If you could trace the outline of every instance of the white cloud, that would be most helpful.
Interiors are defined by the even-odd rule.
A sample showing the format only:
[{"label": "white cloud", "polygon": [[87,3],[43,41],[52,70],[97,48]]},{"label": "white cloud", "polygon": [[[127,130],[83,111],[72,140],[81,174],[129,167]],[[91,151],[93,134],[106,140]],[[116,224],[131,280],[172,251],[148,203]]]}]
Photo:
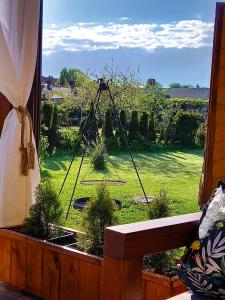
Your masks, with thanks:
[{"label": "white cloud", "polygon": [[120,20],[123,21],[131,20],[131,18],[129,17],[121,17]]},{"label": "white cloud", "polygon": [[186,48],[198,48],[211,45],[212,43],[213,23],[208,23],[201,20],[185,20],[181,21],[164,24],[121,24],[109,23],[105,24],[93,23],[78,23],[68,26],[58,27],[55,25],[45,29],[43,35],[43,52],[47,55],[57,51],[91,51],[124,48],[141,48],[149,51],[153,51],[158,48],[175,48],[179,49]]}]

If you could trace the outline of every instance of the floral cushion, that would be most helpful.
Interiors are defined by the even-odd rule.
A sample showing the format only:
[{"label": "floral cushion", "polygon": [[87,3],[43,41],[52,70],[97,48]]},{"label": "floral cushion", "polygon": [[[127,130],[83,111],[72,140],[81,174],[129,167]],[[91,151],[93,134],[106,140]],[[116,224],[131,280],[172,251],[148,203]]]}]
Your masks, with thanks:
[{"label": "floral cushion", "polygon": [[[225,299],[225,221],[223,217],[223,220],[215,221],[204,238],[200,239],[199,236],[199,229],[191,238],[189,243],[181,260],[181,267],[176,269],[178,275],[188,288],[195,292],[210,298],[214,298]],[[213,200],[216,195],[219,188],[224,190],[224,183],[219,182],[216,190],[210,199],[209,203],[206,205],[199,223],[200,227]],[[219,207],[220,211],[221,207]]]}]

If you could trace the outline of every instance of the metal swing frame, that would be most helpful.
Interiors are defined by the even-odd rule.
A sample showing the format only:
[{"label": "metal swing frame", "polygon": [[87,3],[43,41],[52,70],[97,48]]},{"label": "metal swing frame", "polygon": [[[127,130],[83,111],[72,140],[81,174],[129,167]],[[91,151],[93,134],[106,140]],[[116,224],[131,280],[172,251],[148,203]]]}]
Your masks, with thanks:
[{"label": "metal swing frame", "polygon": [[[112,80],[108,80],[106,84],[103,79],[104,78],[98,79],[99,86],[94,100],[91,102],[88,116],[86,122],[82,131],[81,132],[81,136],[78,143],[82,143],[85,139],[85,131],[87,131],[87,128],[91,119],[92,113],[94,118],[99,108],[99,103],[101,95],[104,91],[108,91],[111,104],[113,111],[115,114],[115,118],[118,123],[124,140],[128,151],[140,185],[147,204],[149,203],[143,184],[137,167],[134,158],[132,154],[131,149],[126,132],[123,127],[120,120],[118,112],[116,108],[115,100],[111,91],[109,84]],[[69,211],[70,213],[71,206],[77,186],[81,171],[84,160],[88,146],[85,144],[83,152],[78,171],[73,188],[69,204],[66,215],[66,220],[68,219]],[[63,189],[68,176],[76,155],[78,151],[75,151],[66,174],[64,180],[60,189],[59,196]],[[87,138],[88,140],[91,131],[88,131]],[[120,185],[124,184],[124,182],[120,180],[121,184]],[[100,182],[100,180],[97,181]]]}]

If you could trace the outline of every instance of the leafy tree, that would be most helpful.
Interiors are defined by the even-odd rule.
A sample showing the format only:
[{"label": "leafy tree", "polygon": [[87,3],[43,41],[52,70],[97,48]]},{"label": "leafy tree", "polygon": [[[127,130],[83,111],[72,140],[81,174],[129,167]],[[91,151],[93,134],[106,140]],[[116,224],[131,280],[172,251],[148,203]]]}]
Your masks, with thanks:
[{"label": "leafy tree", "polygon": [[192,88],[195,86],[188,84],[183,84],[183,85],[179,83],[175,82],[176,83],[172,83],[168,86],[171,88]]},{"label": "leafy tree", "polygon": [[136,111],[132,111],[131,119],[130,121],[129,132],[128,137],[130,142],[131,142],[138,138],[139,134],[139,127],[138,112]]},{"label": "leafy tree", "polygon": [[72,68],[68,69],[64,67],[61,71],[60,74],[59,78],[59,82],[61,86],[65,86],[69,84],[69,81],[73,81],[74,87],[78,87],[81,85],[83,77],[85,77],[85,75],[80,69],[76,68]]},{"label": "leafy tree", "polygon": [[149,117],[147,113],[145,112],[144,111],[140,119],[139,131],[142,136],[147,138],[148,134],[148,123]]}]

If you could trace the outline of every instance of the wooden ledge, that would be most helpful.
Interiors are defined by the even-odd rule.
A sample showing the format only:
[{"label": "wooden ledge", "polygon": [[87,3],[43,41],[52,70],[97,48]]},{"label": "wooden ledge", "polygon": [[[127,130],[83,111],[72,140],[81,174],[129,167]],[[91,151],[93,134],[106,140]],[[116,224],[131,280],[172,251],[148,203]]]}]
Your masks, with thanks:
[{"label": "wooden ledge", "polygon": [[184,246],[188,238],[193,231],[197,224],[202,213],[193,213],[189,214],[154,220],[110,227],[105,230],[105,240],[104,255],[110,257],[122,260],[127,260],[144,256],[146,254],[160,252],[179,247]]}]

